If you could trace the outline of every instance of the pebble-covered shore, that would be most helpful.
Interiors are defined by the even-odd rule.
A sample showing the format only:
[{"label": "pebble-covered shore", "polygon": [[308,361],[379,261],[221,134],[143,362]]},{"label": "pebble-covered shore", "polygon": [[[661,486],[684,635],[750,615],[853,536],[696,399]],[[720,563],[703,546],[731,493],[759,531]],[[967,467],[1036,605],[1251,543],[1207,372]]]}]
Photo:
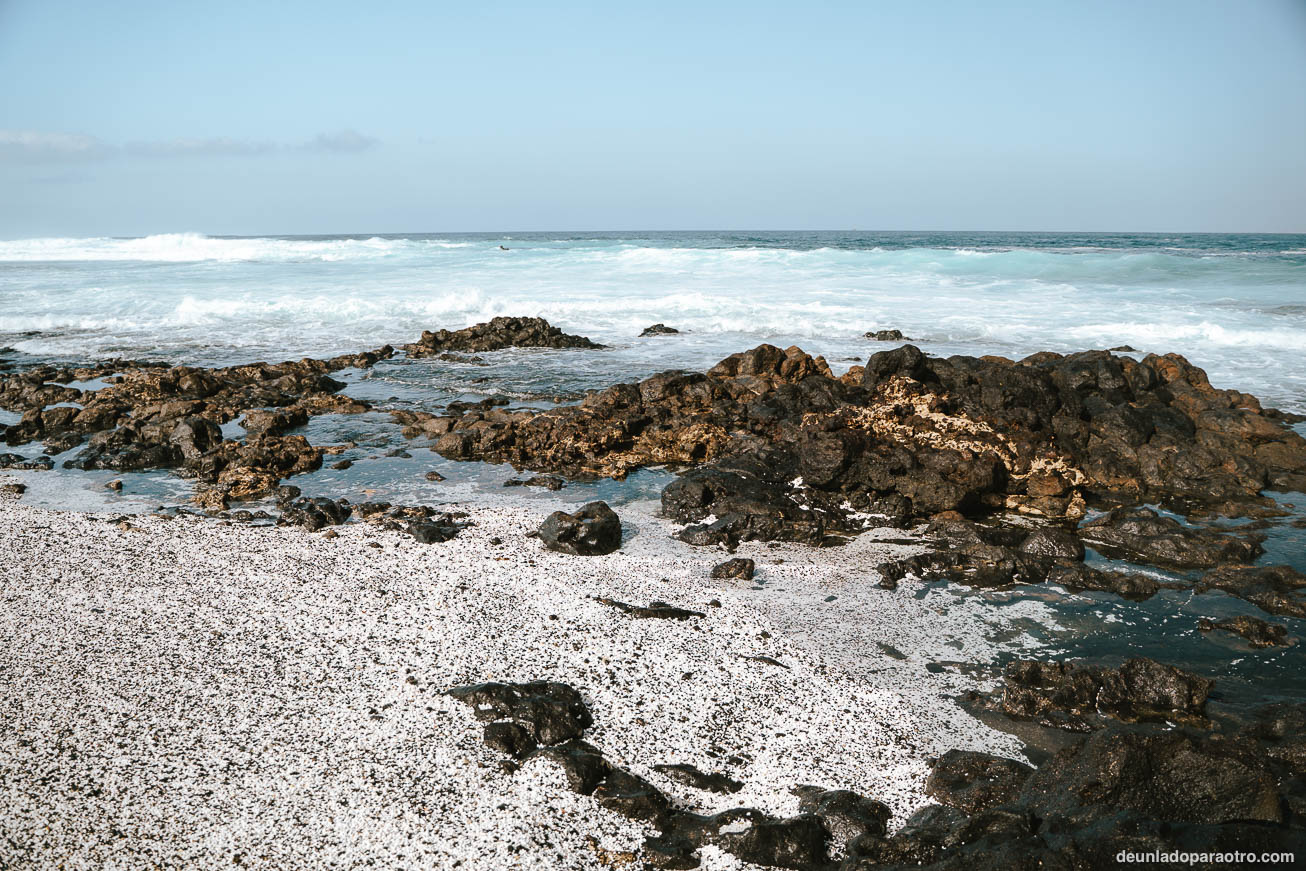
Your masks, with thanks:
[{"label": "pebble-covered shore", "polygon": [[[0,494],[0,867],[83,868],[452,868],[609,868],[631,860],[648,830],[567,789],[559,771],[540,759],[506,775],[467,707],[442,694],[448,687],[488,680],[565,682],[580,690],[596,721],[586,735],[609,759],[656,784],[684,808],[709,811],[748,805],[783,816],[797,811],[797,784],[850,788],[893,808],[892,830],[924,803],[929,760],[954,747],[1020,757],[1018,742],[964,714],[952,699],[971,679],[925,666],[945,653],[972,663],[992,656],[992,613],[983,620],[963,602],[904,583],[897,591],[877,589],[874,566],[919,550],[865,536],[835,550],[745,543],[737,553],[757,560],[757,583],[709,579],[725,552],[678,543],[650,503],[624,507],[625,541],[616,554],[584,557],[552,553],[527,536],[548,513],[538,507],[478,509],[456,540],[426,546],[398,532],[351,523],[327,534],[178,517],[47,512]],[[744,782],[733,796],[697,791],[651,769],[659,763],[688,763]],[[638,619],[593,597],[644,605],[656,599],[706,614],[686,620]],[[703,868],[748,868],[730,855],[705,846]]]}]

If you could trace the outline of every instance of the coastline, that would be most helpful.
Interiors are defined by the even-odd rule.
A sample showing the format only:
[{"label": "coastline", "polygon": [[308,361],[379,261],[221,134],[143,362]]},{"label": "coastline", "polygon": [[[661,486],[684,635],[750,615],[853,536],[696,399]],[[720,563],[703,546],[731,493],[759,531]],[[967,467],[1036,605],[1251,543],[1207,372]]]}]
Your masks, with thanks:
[{"label": "coastline", "polygon": [[[707,577],[724,552],[679,543],[649,502],[626,506],[624,547],[607,557],[554,554],[526,536],[548,512],[537,507],[473,509],[469,527],[450,542],[425,546],[398,532],[349,523],[330,538],[296,528],[247,526],[191,517],[93,515],[29,508],[0,496],[0,564],[5,564],[0,804],[6,807],[0,865],[288,867],[331,856],[335,866],[448,867],[603,868],[638,847],[649,830],[567,790],[558,769],[537,759],[510,777],[480,740],[480,723],[442,690],[479,681],[557,680],[576,686],[595,715],[587,740],[686,807],[705,812],[746,805],[785,816],[797,811],[797,784],[853,789],[892,808],[891,830],[924,804],[928,761],[954,747],[1020,758],[1019,741],[981,724],[951,701],[976,680],[925,666],[948,643],[980,661],[987,643],[976,613],[951,608],[907,582],[897,592],[873,588],[873,565],[918,550],[865,535],[836,550],[747,542],[737,553],[757,559],[762,591]],[[783,626],[770,604],[845,590],[871,650],[881,640],[906,656],[870,664],[827,633],[825,647],[813,643],[803,624],[821,619],[812,604]],[[688,763],[744,781],[742,791],[726,796],[694,790],[650,769],[657,763]],[[708,615],[684,621],[632,618],[592,596],[642,604],[661,599]],[[749,867],[713,847],[703,848],[703,868]]]}]

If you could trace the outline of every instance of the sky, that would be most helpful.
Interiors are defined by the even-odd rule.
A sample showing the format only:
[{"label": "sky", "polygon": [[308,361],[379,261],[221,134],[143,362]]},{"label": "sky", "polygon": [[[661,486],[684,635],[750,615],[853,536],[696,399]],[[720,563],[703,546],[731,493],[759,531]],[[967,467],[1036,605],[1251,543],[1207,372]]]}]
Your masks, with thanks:
[{"label": "sky", "polygon": [[1099,0],[1095,2],[668,2],[634,4],[373,2],[73,2],[69,0],[0,0],[0,238],[166,233],[256,234],[638,229],[774,229],[1306,232],[1306,0]]}]

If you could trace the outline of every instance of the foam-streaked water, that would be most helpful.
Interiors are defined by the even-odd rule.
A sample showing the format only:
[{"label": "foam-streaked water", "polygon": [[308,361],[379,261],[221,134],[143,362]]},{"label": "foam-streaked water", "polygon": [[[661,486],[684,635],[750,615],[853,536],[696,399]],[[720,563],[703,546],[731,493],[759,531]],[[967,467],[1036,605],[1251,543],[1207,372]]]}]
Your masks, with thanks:
[{"label": "foam-streaked water", "polygon": [[[1298,360],[1306,343],[1306,236],[1182,235],[1078,235],[841,233],[612,233],[220,238],[180,234],[131,239],[47,239],[0,242],[0,343],[39,357],[132,356],[211,364],[335,353],[412,340],[425,328],[458,328],[500,314],[536,314],[616,348],[614,353],[585,360],[574,378],[560,373],[555,390],[581,389],[670,367],[699,367],[762,341],[800,346],[835,359],[864,356],[877,348],[859,337],[870,328],[898,327],[930,353],[1005,354],[1129,345],[1144,351],[1179,351],[1208,370],[1215,384],[1247,390],[1280,407],[1306,411],[1306,374]],[[681,337],[640,341],[640,329],[659,320],[689,332]]]}]

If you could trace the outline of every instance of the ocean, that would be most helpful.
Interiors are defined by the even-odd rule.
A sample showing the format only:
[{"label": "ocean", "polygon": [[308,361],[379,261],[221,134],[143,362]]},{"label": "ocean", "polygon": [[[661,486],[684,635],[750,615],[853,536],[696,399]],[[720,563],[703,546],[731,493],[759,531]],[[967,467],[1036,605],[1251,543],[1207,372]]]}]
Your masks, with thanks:
[{"label": "ocean", "polygon": [[[929,353],[1023,355],[1036,351],[1130,346],[1145,352],[1180,352],[1207,370],[1214,384],[1252,392],[1271,405],[1306,412],[1306,371],[1299,359],[1306,342],[1306,235],[1107,235],[974,233],[869,233],[853,232],[546,233],[237,237],[172,234],[140,238],[43,239],[0,242],[0,343],[26,355],[57,360],[120,355],[208,365],[326,355],[415,340],[423,329],[458,328],[502,314],[533,314],[613,347],[607,355],[563,355],[560,367],[478,382],[472,392],[588,389],[670,368],[699,368],[764,341],[826,355],[834,366],[878,349],[861,336],[870,329],[898,328]],[[684,331],[674,339],[638,339],[641,329],[658,321]]]},{"label": "ocean", "polygon": [[[868,340],[866,331],[897,328],[927,353],[1020,356],[1037,351],[1130,347],[1133,353],[1178,352],[1205,369],[1214,385],[1253,393],[1269,406],[1306,413],[1306,236],[848,232],[533,233],[238,237],[173,234],[134,238],[43,239],[0,242],[0,348],[11,363],[118,357],[207,365],[326,356],[415,341],[424,329],[457,329],[500,315],[535,315],[608,346],[601,351],[519,349],[483,354],[476,364],[398,358],[366,371],[345,371],[346,393],[373,402],[376,413],[314,417],[303,432],[316,444],[349,442],[350,469],[327,469],[292,480],[308,494],[426,504],[532,500],[574,503],[602,497],[617,506],[656,497],[672,473],[644,469],[623,482],[573,483],[558,494],[502,485],[516,474],[510,468],[449,461],[401,437],[386,411],[395,408],[437,409],[450,400],[505,396],[515,404],[540,406],[576,400],[586,391],[672,369],[704,369],[727,355],[766,342],[824,355],[837,373],[896,343]],[[994,609],[1035,600],[1048,604],[1057,619],[1027,628],[1045,655],[1112,661],[1143,653],[1220,676],[1225,701],[1250,704],[1264,697],[1306,699],[1306,657],[1300,646],[1247,652],[1231,641],[1195,631],[1196,618],[1258,612],[1251,605],[1223,595],[1165,591],[1143,604],[1095,593],[1072,596],[1033,587],[1006,592],[954,591],[958,597],[981,596]],[[185,502],[191,483],[160,471],[135,474],[69,472],[23,472],[31,505],[128,511]],[[1266,560],[1306,567],[1306,533],[1287,524],[1271,529]],[[657,322],[677,329],[676,335],[641,338],[640,331]],[[125,479],[122,495],[103,489],[110,478]],[[1306,508],[1304,494],[1277,494],[1282,500]],[[0,425],[18,416],[0,411]],[[40,443],[17,449],[39,454]],[[425,480],[432,469],[447,480]]]}]

